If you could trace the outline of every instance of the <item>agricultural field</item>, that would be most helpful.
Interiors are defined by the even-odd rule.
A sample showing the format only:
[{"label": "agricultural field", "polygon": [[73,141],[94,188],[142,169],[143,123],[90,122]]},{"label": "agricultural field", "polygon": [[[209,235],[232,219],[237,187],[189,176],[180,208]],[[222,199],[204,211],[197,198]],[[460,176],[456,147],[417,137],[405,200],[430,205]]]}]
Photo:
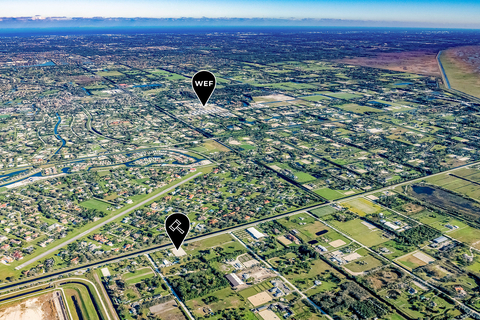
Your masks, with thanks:
[{"label": "agricultural field", "polygon": [[356,198],[356,199],[343,202],[339,203],[344,207],[345,207],[351,211],[362,217],[368,214],[372,214],[377,213],[382,211],[382,207],[379,206],[363,198]]},{"label": "agricultural field", "polygon": [[367,253],[360,258],[359,258],[354,261],[344,265],[344,268],[349,270],[350,271],[354,274],[360,274],[374,269],[382,266],[383,264],[381,261],[371,255]]},{"label": "agricultural field", "polygon": [[374,225],[364,220],[358,218],[353,220],[342,222],[334,220],[329,220],[330,223],[346,234],[363,244],[367,246],[375,246],[380,244],[389,240],[389,238],[384,235],[384,231],[380,229]]},{"label": "agricultural field", "polygon": [[435,258],[432,257],[419,250],[417,250],[413,252],[395,259],[395,261],[403,265],[408,269],[412,270],[422,266],[424,266],[434,262]]}]

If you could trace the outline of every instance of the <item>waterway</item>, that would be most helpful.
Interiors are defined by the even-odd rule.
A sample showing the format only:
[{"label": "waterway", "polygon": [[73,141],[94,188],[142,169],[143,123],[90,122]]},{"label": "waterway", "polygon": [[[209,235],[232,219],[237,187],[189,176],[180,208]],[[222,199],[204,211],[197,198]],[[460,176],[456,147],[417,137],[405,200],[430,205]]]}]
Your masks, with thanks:
[{"label": "waterway", "polygon": [[58,154],[63,147],[65,146],[66,142],[58,133],[58,126],[59,126],[61,122],[61,118],[58,113],[56,113],[58,120],[57,124],[56,124],[54,129],[54,133],[58,140],[60,140],[62,142],[62,146],[54,153],[57,154]]},{"label": "waterway", "polygon": [[160,84],[146,84],[142,85],[136,85],[132,87],[134,88],[150,87],[161,87],[164,85]]},{"label": "waterway", "polygon": [[440,57],[442,53],[442,51],[440,51],[436,58],[437,58],[438,63],[440,67],[442,73],[446,83],[447,88],[450,89],[451,89],[451,86],[448,79],[447,75],[445,71],[442,63],[440,59]]},{"label": "waterway", "polygon": [[[115,166],[124,165],[128,167],[139,167],[133,163],[137,161],[146,158],[165,158],[162,156],[148,155],[143,157],[133,160],[125,162],[112,165],[101,166],[89,167],[87,171],[104,167],[110,167]],[[43,173],[39,172],[33,175],[1,185],[0,186],[1,187],[7,186],[14,183],[18,182],[23,181],[32,177],[41,177]],[[0,183],[2,182],[2,178],[4,178],[18,174],[27,171],[27,169],[25,170],[12,172],[7,175],[0,176]],[[201,161],[206,159],[197,158],[196,156],[187,155],[196,161],[188,164],[191,165],[196,164]],[[70,174],[75,174],[70,171],[71,167],[65,167],[61,169],[61,173]],[[168,164],[170,163],[162,163],[154,162],[144,166],[146,167],[154,165]],[[187,165],[176,161],[172,162],[172,164],[177,165]],[[181,155],[186,155],[180,152],[174,151],[169,151],[169,153],[175,153]],[[70,162],[73,163],[83,162],[85,160],[78,160],[76,161]],[[130,153],[126,155],[131,155]]]}]

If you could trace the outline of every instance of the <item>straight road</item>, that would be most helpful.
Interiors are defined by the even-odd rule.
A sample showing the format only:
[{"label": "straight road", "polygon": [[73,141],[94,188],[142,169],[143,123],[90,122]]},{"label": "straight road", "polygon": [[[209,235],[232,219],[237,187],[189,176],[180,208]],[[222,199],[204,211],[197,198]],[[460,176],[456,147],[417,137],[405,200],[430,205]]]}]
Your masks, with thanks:
[{"label": "straight road", "polygon": [[114,318],[114,320],[120,320],[115,309],[114,308],[109,295],[108,294],[102,282],[99,278],[97,273],[93,272],[94,278],[97,283],[100,287],[104,297],[105,297],[106,302],[111,314]]},{"label": "straight road", "polygon": [[179,186],[203,174],[202,172],[198,172],[198,173],[168,188],[157,194],[152,196],[128,209],[106,220],[75,236],[54,247],[39,255],[31,259],[16,267],[15,269],[19,270],[27,266],[52,254],[63,247],[85,236],[109,223],[114,221],[123,216],[141,207],[152,200],[163,195],[164,194],[169,192]]},{"label": "straight road", "polygon": [[188,316],[190,320],[196,320],[182,301],[178,296],[175,291],[166,278],[160,271],[156,264],[150,256],[149,254],[145,254],[145,255],[152,265],[155,271],[159,274],[162,279],[167,285],[169,288],[171,292],[175,297],[178,302]]}]

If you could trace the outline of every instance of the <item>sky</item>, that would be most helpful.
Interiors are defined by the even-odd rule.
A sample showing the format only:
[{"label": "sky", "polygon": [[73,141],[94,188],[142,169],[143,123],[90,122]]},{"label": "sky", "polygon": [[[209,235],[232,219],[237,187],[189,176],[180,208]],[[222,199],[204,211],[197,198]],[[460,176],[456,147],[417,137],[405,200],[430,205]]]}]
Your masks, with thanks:
[{"label": "sky", "polygon": [[431,23],[441,26],[445,24],[480,25],[480,0],[295,0],[215,0],[211,1],[203,0],[95,0],[0,0],[0,17],[22,17],[39,15],[47,17],[61,16],[72,17],[150,17],[154,18],[199,17],[219,18],[223,17],[260,18],[291,18],[300,19],[305,18],[361,20],[414,22],[422,22]]}]

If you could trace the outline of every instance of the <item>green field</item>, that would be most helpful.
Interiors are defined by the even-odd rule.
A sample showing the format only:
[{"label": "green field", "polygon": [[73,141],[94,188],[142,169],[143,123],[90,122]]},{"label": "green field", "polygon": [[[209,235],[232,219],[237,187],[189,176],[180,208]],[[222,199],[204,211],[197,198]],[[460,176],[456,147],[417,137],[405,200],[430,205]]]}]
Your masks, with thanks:
[{"label": "green field", "polygon": [[246,299],[247,298],[263,291],[268,290],[274,286],[270,283],[270,280],[267,280],[251,287],[238,292],[239,295]]},{"label": "green field", "polygon": [[102,76],[111,77],[126,76],[122,73],[117,71],[102,71],[100,72],[96,72],[97,75]]},{"label": "green field", "polygon": [[[478,183],[480,179],[480,172],[477,170],[468,168],[464,168],[466,169],[456,170],[453,174],[448,174],[440,175],[426,179],[428,182],[442,187],[455,192],[464,194],[475,199],[480,200],[480,186],[474,182]],[[467,181],[454,176],[454,175],[459,176],[472,181],[472,182]]]},{"label": "green field", "polygon": [[203,250],[210,249],[217,246],[224,246],[226,245],[231,246],[235,246],[242,245],[237,242],[228,234],[224,234],[213,237],[207,239],[191,243],[187,243],[183,245],[183,249],[190,254],[195,254]]},{"label": "green field", "polygon": [[[65,294],[67,297],[67,302],[69,306],[73,306],[73,299],[76,299],[82,315],[76,317],[86,319],[99,319],[97,311],[95,306],[89,295],[88,290],[85,286],[77,284],[69,284],[71,283],[61,286],[65,290]],[[75,307],[71,311],[76,314]]]},{"label": "green field", "polygon": [[356,199],[345,201],[340,203],[341,206],[347,207],[350,211],[354,212],[360,216],[365,216],[366,214],[370,214],[377,213],[382,211],[382,207],[371,202],[363,198],[356,198]]},{"label": "green field", "polygon": [[[314,279],[318,276],[324,274],[327,270],[335,275],[339,278],[343,278],[343,276],[325,262],[322,260],[314,260],[308,273],[295,273],[286,275],[286,278],[291,281],[302,290],[305,290],[309,288],[314,285]],[[328,289],[336,286],[335,283],[323,281],[321,286],[324,292]]]},{"label": "green field", "polygon": [[203,153],[226,152],[231,150],[214,141],[210,140],[203,143],[193,148],[190,149],[201,153]]},{"label": "green field", "polygon": [[479,75],[475,73],[473,69],[469,70],[466,70],[461,63],[453,60],[443,52],[441,53],[440,59],[451,86],[453,88],[471,95],[478,97],[480,97],[480,80]]},{"label": "green field", "polygon": [[416,247],[410,246],[404,246],[400,244],[394,240],[389,240],[379,245],[374,248],[371,248],[378,252],[383,252],[378,249],[383,248],[389,249],[389,253],[382,253],[384,257],[389,259],[392,260],[404,255],[405,255],[416,250]]},{"label": "green field", "polygon": [[139,282],[145,279],[153,277],[155,275],[153,271],[149,268],[141,268],[143,269],[139,269],[132,273],[127,273],[123,275],[123,277],[126,283],[130,285],[130,284],[134,284]]},{"label": "green field", "polygon": [[479,250],[480,250],[480,230],[469,226],[461,228],[460,228],[448,233],[448,235],[462,242],[464,242]]},{"label": "green field", "polygon": [[320,217],[331,214],[337,211],[336,209],[329,205],[327,205],[320,208],[309,211],[314,215],[318,217]]},{"label": "green field", "polygon": [[373,113],[371,112],[378,113],[385,112],[382,110],[371,107],[366,106],[362,106],[355,104],[347,104],[338,106],[343,110],[361,114],[368,112]]},{"label": "green field", "polygon": [[330,100],[330,98],[320,95],[312,95],[314,96],[309,96],[301,97],[301,99],[309,101],[317,101],[326,100]]},{"label": "green field", "polygon": [[81,206],[88,209],[95,209],[100,210],[106,212],[110,212],[106,209],[109,207],[112,207],[112,205],[102,201],[94,199],[89,199],[91,200],[84,201],[79,203],[80,205]]},{"label": "green field", "polygon": [[[204,316],[203,308],[208,306],[214,313],[220,310],[246,308],[247,306],[246,301],[238,295],[230,288],[226,288],[207,295],[186,301],[186,304],[189,309],[193,311],[193,312],[196,317],[200,317]],[[256,317],[251,312],[247,310],[245,315],[242,319],[252,320],[256,320]],[[219,299],[217,302],[206,304],[203,299],[211,296],[213,296]],[[216,317],[212,317],[208,319],[217,319]]]},{"label": "green field", "polygon": [[344,267],[348,269],[353,272],[364,272],[378,267],[382,265],[382,261],[381,261],[370,255],[367,255],[354,261],[344,265]]},{"label": "green field", "polygon": [[370,229],[362,223],[362,220],[358,219],[348,221],[344,222],[335,221],[331,221],[331,224],[338,228],[343,232],[363,244],[369,247],[377,245],[382,243],[388,241],[388,238],[382,237],[383,231],[377,228]]},{"label": "green field", "polygon": [[339,199],[345,197],[345,195],[339,191],[328,188],[320,188],[322,189],[317,189],[313,191],[318,194],[324,198],[328,200],[334,200]]},{"label": "green field", "polygon": [[421,212],[410,216],[412,218],[419,221],[424,224],[428,225],[440,231],[445,233],[449,233],[455,231],[445,226],[447,225],[456,226],[459,228],[455,230],[463,229],[468,226],[468,225],[457,219],[453,218],[449,216],[436,213],[426,210]]}]

